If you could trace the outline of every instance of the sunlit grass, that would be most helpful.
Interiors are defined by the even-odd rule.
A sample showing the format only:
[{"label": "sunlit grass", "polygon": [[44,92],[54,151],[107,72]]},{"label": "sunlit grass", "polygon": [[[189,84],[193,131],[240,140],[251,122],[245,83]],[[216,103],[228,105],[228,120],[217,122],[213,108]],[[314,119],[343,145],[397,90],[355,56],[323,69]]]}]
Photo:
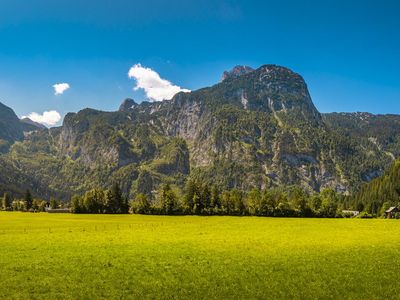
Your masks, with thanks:
[{"label": "sunlit grass", "polygon": [[400,222],[395,220],[327,219],[296,219],[237,217],[179,217],[124,215],[82,215],[60,214],[0,213],[0,298],[51,298],[56,299],[75,298],[145,298],[228,299],[324,298],[351,299],[396,298],[400,293],[398,281],[400,269]]}]

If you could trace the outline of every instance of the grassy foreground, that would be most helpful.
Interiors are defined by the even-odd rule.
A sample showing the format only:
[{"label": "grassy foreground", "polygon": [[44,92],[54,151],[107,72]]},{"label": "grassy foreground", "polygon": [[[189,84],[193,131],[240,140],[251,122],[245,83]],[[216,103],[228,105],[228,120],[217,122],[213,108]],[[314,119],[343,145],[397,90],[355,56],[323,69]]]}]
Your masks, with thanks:
[{"label": "grassy foreground", "polygon": [[380,298],[384,299],[400,297],[400,222],[395,220],[329,219],[292,219],[245,217],[180,217],[125,215],[80,215],[60,214],[0,213],[0,299],[16,298],[75,299],[111,298],[220,299],[308,298],[367,299]]}]

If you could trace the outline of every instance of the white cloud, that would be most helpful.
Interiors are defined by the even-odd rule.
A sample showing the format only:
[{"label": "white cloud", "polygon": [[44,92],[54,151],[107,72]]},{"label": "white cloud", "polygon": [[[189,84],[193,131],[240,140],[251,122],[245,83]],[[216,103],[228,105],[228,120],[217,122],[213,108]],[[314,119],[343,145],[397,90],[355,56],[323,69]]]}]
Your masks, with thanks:
[{"label": "white cloud", "polygon": [[54,84],[53,86],[55,93],[55,95],[59,95],[63,94],[66,90],[70,88],[70,85],[67,83],[57,83],[59,84]]},{"label": "white cloud", "polygon": [[182,89],[181,87],[174,85],[169,81],[160,77],[158,73],[151,69],[150,68],[142,67],[140,63],[138,63],[131,67],[128,74],[129,78],[134,78],[136,81],[136,85],[133,90],[143,89],[146,95],[150,100],[155,101],[170,100],[177,92],[191,92],[187,89]]},{"label": "white cloud", "polygon": [[61,119],[61,116],[57,111],[53,110],[51,111],[46,111],[41,114],[34,112],[30,113],[28,116],[24,116],[21,118],[28,118],[35,122],[50,126],[57,124]]}]

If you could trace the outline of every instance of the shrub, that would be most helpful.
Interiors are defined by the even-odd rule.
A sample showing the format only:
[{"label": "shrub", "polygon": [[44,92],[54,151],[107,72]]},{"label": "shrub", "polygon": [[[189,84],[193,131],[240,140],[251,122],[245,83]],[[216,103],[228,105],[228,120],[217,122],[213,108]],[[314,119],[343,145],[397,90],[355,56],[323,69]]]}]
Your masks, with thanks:
[{"label": "shrub", "polygon": [[364,211],[365,212],[361,212],[357,217],[357,218],[368,219],[374,218],[374,215],[373,215],[369,213]]}]

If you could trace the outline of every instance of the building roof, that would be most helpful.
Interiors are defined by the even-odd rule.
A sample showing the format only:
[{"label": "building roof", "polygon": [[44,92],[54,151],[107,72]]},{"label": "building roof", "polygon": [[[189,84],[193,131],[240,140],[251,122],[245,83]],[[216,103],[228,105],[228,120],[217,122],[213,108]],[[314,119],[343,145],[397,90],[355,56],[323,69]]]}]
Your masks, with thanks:
[{"label": "building roof", "polygon": [[399,209],[396,207],[390,207],[387,211],[386,209],[386,213],[397,212],[399,212]]}]

